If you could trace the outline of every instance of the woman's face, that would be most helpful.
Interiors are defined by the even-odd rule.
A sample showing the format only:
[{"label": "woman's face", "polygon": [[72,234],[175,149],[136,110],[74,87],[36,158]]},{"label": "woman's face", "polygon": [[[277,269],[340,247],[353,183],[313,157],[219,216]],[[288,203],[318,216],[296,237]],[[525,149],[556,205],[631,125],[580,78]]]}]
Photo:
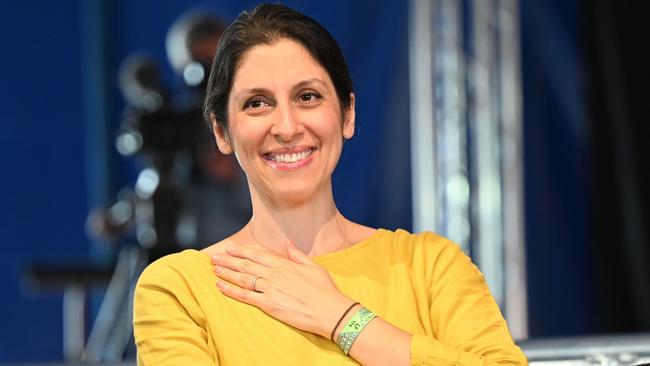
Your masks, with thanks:
[{"label": "woman's face", "polygon": [[331,176],[340,156],[343,138],[351,138],[354,132],[354,96],[351,94],[351,107],[342,114],[339,101],[333,84],[326,70],[297,42],[284,39],[270,45],[257,45],[246,52],[235,75],[228,102],[229,129],[227,137],[221,128],[215,128],[215,133],[220,150],[224,153],[234,152],[248,179],[252,194],[263,195],[273,200],[292,204],[303,202],[331,188]]}]

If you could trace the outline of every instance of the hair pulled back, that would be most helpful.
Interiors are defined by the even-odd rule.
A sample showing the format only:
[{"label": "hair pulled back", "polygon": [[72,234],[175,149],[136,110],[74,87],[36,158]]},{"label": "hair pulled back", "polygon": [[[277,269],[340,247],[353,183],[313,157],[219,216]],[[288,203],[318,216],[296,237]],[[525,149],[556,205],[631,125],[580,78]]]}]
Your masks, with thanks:
[{"label": "hair pulled back", "polygon": [[212,130],[212,115],[226,132],[228,131],[228,117],[227,113],[229,96],[233,84],[234,76],[246,51],[258,45],[271,45],[282,39],[289,39],[301,44],[326,71],[333,83],[342,109],[349,109],[351,101],[350,95],[353,91],[352,81],[345,60],[338,44],[328,31],[313,19],[288,7],[277,4],[261,4],[251,10],[240,13],[236,20],[225,30],[221,37],[212,65],[207,87],[203,115]]}]

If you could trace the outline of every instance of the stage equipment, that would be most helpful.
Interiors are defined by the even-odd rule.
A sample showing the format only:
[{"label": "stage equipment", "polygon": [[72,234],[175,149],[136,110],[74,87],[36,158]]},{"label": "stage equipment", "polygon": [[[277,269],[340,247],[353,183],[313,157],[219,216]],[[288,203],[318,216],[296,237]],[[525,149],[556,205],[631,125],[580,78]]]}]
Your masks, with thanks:
[{"label": "stage equipment", "polygon": [[516,339],[525,339],[528,334],[524,249],[522,131],[519,44],[519,21],[518,0],[411,0],[409,40],[411,107],[411,134],[413,231],[429,230],[440,233],[458,243],[478,264]]},{"label": "stage equipment", "polygon": [[[210,63],[224,27],[218,19],[209,13],[193,11],[183,16],[169,29],[166,47],[177,82],[165,82],[164,72],[152,56],[139,51],[125,59],[119,70],[119,87],[127,103],[115,141],[115,148],[121,155],[134,160],[138,171],[135,183],[120,190],[115,200],[106,207],[96,207],[88,214],[87,229],[91,236],[106,243],[117,253],[114,266],[100,267],[94,265],[72,266],[35,265],[30,268],[26,277],[32,289],[39,291],[64,290],[64,355],[68,362],[114,363],[122,361],[126,355],[133,356],[132,317],[133,289],[141,272],[149,262],[168,254],[198,245],[197,192],[208,185],[214,190],[228,190],[237,174],[233,158],[221,156],[222,162],[212,163],[218,152],[213,147],[212,137],[202,122],[202,105]],[[97,317],[85,341],[85,313],[87,293],[91,287],[107,286]]]},{"label": "stage equipment", "polygon": [[524,341],[518,344],[527,356],[531,366],[573,366],[592,365],[615,366],[650,365],[650,333],[605,335],[546,339],[539,339]]}]

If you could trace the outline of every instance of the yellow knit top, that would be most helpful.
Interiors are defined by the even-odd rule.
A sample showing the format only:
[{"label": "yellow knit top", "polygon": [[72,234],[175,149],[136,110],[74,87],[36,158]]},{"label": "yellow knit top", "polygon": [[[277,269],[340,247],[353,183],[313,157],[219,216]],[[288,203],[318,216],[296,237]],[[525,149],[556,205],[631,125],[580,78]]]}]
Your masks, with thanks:
[{"label": "yellow knit top", "polygon": [[[456,244],[432,233],[411,234],[402,230],[392,231],[380,229],[372,236],[345,249],[313,258],[319,264],[328,270],[341,291],[392,324],[412,334],[411,349],[411,365],[527,365],[526,358],[512,340],[504,320],[480,272]],[[163,366],[168,365],[356,365],[356,361],[342,352],[336,344],[325,338],[293,328],[267,315],[256,307],[232,299],[219,292],[210,257],[193,249],[162,258],[149,265],[142,274],[136,287],[134,305],[134,329],[139,365]]]}]

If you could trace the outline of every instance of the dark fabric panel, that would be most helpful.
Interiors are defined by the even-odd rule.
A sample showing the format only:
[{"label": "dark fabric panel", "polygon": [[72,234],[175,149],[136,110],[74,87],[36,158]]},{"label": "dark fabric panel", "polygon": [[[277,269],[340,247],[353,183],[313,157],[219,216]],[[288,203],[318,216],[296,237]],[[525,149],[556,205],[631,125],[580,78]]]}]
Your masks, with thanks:
[{"label": "dark fabric panel", "polygon": [[531,337],[584,334],[593,331],[592,251],[589,166],[588,146],[588,129],[585,113],[583,69],[583,57],[580,47],[581,19],[576,1],[521,2],[522,28],[522,67],[523,77],[526,231],[529,315]]},{"label": "dark fabric panel", "polygon": [[591,128],[593,164],[594,239],[596,274],[596,302],[598,306],[598,332],[625,332],[650,330],[650,240],[648,229],[650,222],[650,196],[647,189],[650,185],[650,174],[647,119],[649,105],[645,99],[647,86],[650,81],[647,66],[650,60],[643,48],[646,43],[645,16],[640,3],[632,1],[611,2],[598,0],[587,7],[585,41],[587,47],[588,73],[588,97]]}]

